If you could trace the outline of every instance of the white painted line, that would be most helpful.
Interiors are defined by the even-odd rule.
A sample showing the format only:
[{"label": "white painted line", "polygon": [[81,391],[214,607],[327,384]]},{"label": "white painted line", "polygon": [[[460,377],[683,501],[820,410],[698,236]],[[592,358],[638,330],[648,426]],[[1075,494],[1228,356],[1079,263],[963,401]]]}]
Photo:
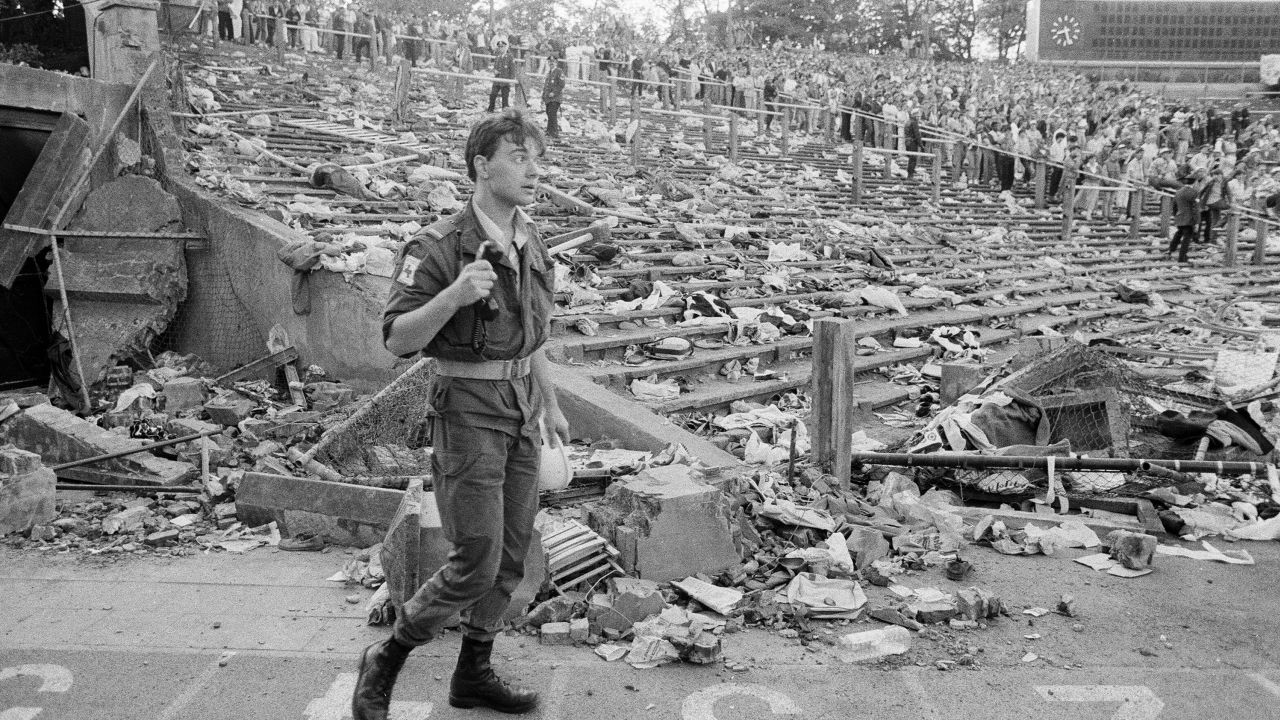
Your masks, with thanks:
[{"label": "white painted line", "polygon": [[63,666],[51,664],[27,664],[0,669],[0,681],[23,676],[33,676],[41,678],[42,683],[37,692],[47,692],[62,693],[66,692],[71,688],[73,680],[72,673]]},{"label": "white painted line", "polygon": [[1155,720],[1165,705],[1147,686],[1071,685],[1065,686],[1036,686],[1035,689],[1044,700],[1051,702],[1095,703],[1104,702],[1120,702],[1121,706],[1112,716],[1112,720]]},{"label": "white painted line", "polygon": [[226,652],[207,666],[201,674],[186,685],[185,689],[157,716],[157,720],[176,720],[190,704],[196,700],[208,687],[226,661],[236,654],[232,652]]},{"label": "white painted line", "polygon": [[16,707],[0,711],[0,720],[34,720],[43,708]]},{"label": "white painted line", "polygon": [[1249,677],[1260,685],[1269,692],[1277,697],[1280,697],[1280,685],[1272,681],[1260,673],[1248,673]]},{"label": "white painted line", "polygon": [[[339,673],[323,697],[314,699],[308,704],[304,711],[304,719],[309,720],[352,720],[351,703],[356,684],[357,673]],[[434,706],[429,702],[393,701],[390,706],[389,720],[428,720]]]},{"label": "white painted line", "polygon": [[539,691],[541,702],[541,717],[545,720],[560,720],[562,716],[562,708],[563,700],[566,690],[566,673],[564,668],[558,666],[552,673],[551,678],[545,691]]},{"label": "white painted line", "polygon": [[695,692],[685,699],[682,704],[681,715],[682,720],[715,720],[714,709],[718,700],[736,695],[744,695],[757,698],[767,703],[771,714],[776,715],[799,715],[802,711],[789,697],[782,693],[761,685],[751,684],[723,684],[709,687]]}]

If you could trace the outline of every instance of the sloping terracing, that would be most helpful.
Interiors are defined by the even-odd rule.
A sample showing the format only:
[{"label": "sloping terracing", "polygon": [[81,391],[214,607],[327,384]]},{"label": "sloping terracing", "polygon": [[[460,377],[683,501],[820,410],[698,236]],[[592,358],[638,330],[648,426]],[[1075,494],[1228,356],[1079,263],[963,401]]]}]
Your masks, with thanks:
[{"label": "sloping terracing", "polygon": [[[883,159],[868,149],[860,203],[853,203],[852,145],[829,143],[820,134],[791,136],[784,156],[778,135],[759,135],[747,119],[737,123],[738,160],[727,161],[728,121],[713,121],[710,152],[703,148],[703,119],[643,112],[636,166],[626,139],[628,106],[613,125],[598,110],[599,89],[570,83],[566,96],[565,139],[547,149],[545,183],[579,200],[576,204],[548,194],[531,210],[547,236],[583,229],[602,216],[617,218],[604,249],[589,242],[558,255],[558,309],[548,350],[563,372],[589,378],[617,395],[617,414],[635,413],[636,404],[708,433],[708,413],[722,413],[739,401],[778,402],[802,414],[807,405],[813,339],[810,320],[832,316],[859,319],[858,402],[871,410],[912,400],[937,379],[919,372],[924,365],[973,355],[998,363],[1028,337],[1064,333],[1204,357],[1241,336],[1211,314],[1233,299],[1269,299],[1279,279],[1275,262],[1224,268],[1220,249],[1199,246],[1190,265],[1168,262],[1158,230],[1159,200],[1149,195],[1137,238],[1126,220],[1078,222],[1065,242],[1059,207],[1036,210],[1030,188],[1019,187],[1012,198],[943,181],[935,204],[927,161],[915,179],[882,175]],[[287,55],[283,64],[256,49],[225,45],[218,49],[194,46],[181,54],[183,74],[194,112],[182,118],[193,179],[235,203],[274,218],[325,246],[318,260],[326,271],[343,273],[364,292],[386,291],[394,251],[419,228],[458,208],[469,183],[441,172],[463,173],[462,150],[469,125],[482,114],[488,83],[469,80],[460,95],[452,80],[415,70],[403,122],[395,122],[396,72]],[[674,359],[649,359],[644,346],[670,337],[688,340],[693,353]],[[313,170],[323,162],[345,166],[356,184],[316,187]],[[1147,304],[1121,303],[1115,290],[1121,282],[1146,292]],[[1243,232],[1237,250],[1243,259],[1252,252],[1250,233]],[[595,208],[595,216],[581,211],[582,200]]]}]

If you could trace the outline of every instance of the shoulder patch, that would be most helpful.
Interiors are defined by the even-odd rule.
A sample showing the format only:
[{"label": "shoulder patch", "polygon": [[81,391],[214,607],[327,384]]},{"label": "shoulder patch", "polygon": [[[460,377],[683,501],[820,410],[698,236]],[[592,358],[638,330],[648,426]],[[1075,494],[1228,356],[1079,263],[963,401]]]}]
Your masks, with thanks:
[{"label": "shoulder patch", "polygon": [[399,271],[395,279],[397,283],[404,285],[412,285],[417,270],[421,262],[420,259],[410,254],[406,254],[403,260]]}]

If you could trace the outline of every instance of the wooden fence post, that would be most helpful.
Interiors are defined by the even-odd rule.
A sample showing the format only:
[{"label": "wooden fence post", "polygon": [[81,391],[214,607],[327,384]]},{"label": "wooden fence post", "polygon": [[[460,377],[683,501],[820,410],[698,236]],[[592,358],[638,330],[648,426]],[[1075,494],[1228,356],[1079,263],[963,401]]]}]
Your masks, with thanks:
[{"label": "wooden fence post", "polygon": [[789,143],[791,116],[791,108],[783,108],[781,119],[782,123],[781,148],[781,152],[784,157],[789,154]]},{"label": "wooden fence post", "polygon": [[852,159],[853,168],[852,193],[852,204],[857,205],[862,203],[863,180],[863,155],[864,145],[860,136],[855,141],[853,148]]},{"label": "wooden fence post", "polygon": [[853,410],[856,406],[854,395],[854,362],[856,358],[856,324],[851,320],[840,318],[819,318],[814,324],[813,369],[812,377],[814,457],[822,465],[829,465],[840,489],[848,489],[851,471]]},{"label": "wooden fence post", "polygon": [[1036,163],[1034,181],[1035,205],[1036,209],[1044,209],[1046,205],[1047,177],[1047,165],[1044,159],[1038,159]]},{"label": "wooden fence post", "polygon": [[1072,234],[1072,228],[1075,200],[1076,171],[1069,167],[1064,170],[1062,182],[1064,183],[1062,190],[1064,194],[1062,205],[1062,217],[1061,238],[1062,242],[1070,242]]},{"label": "wooden fence post", "polygon": [[1130,222],[1128,236],[1130,240],[1135,240],[1139,237],[1141,217],[1143,208],[1145,201],[1145,191],[1142,187],[1137,187],[1130,192],[1129,202]]},{"label": "wooden fence post", "polygon": [[883,172],[883,177],[887,180],[893,180],[892,168],[894,162],[893,157],[894,156],[887,152],[886,151],[884,155]]},{"label": "wooden fence post", "polygon": [[1171,224],[1172,214],[1172,200],[1169,196],[1162,194],[1160,198],[1160,214],[1159,227],[1160,233],[1163,238],[1168,239]]},{"label": "wooden fence post", "polygon": [[1254,209],[1264,216],[1255,221],[1255,226],[1256,236],[1254,248],[1252,256],[1252,264],[1259,265],[1264,264],[1266,252],[1267,236],[1268,226],[1265,219],[1265,212],[1263,203],[1261,199],[1255,198]]},{"label": "wooden fence post", "polygon": [[940,202],[941,177],[942,173],[942,160],[943,146],[941,142],[933,142],[934,150],[932,164],[932,202],[937,206]]},{"label": "wooden fence post", "polygon": [[1223,267],[1234,267],[1236,263],[1237,248],[1240,224],[1240,215],[1233,208],[1225,211],[1228,217],[1223,257]]},{"label": "wooden fence post", "polygon": [[739,118],[736,112],[730,110],[729,117],[729,138],[728,157],[731,162],[735,163],[738,161],[739,137]]},{"label": "wooden fence post", "polygon": [[712,148],[712,137],[713,121],[711,118],[712,113],[711,108],[712,103],[708,92],[704,90],[703,97],[703,112],[704,116],[703,121],[704,151],[709,154]]}]

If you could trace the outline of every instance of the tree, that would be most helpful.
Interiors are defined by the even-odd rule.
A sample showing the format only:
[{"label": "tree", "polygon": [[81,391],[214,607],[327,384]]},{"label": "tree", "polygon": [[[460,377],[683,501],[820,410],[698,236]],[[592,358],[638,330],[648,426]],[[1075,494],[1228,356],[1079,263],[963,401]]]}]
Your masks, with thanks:
[{"label": "tree", "polygon": [[1026,38],[1026,13],[1024,3],[1019,0],[985,0],[977,11],[978,29],[993,40],[996,45],[998,57],[1006,60],[1010,51],[1017,51]]},{"label": "tree", "polygon": [[936,0],[933,11],[929,19],[931,30],[931,45],[934,57],[946,60],[972,60],[973,45],[977,33],[978,13],[975,0]]}]

